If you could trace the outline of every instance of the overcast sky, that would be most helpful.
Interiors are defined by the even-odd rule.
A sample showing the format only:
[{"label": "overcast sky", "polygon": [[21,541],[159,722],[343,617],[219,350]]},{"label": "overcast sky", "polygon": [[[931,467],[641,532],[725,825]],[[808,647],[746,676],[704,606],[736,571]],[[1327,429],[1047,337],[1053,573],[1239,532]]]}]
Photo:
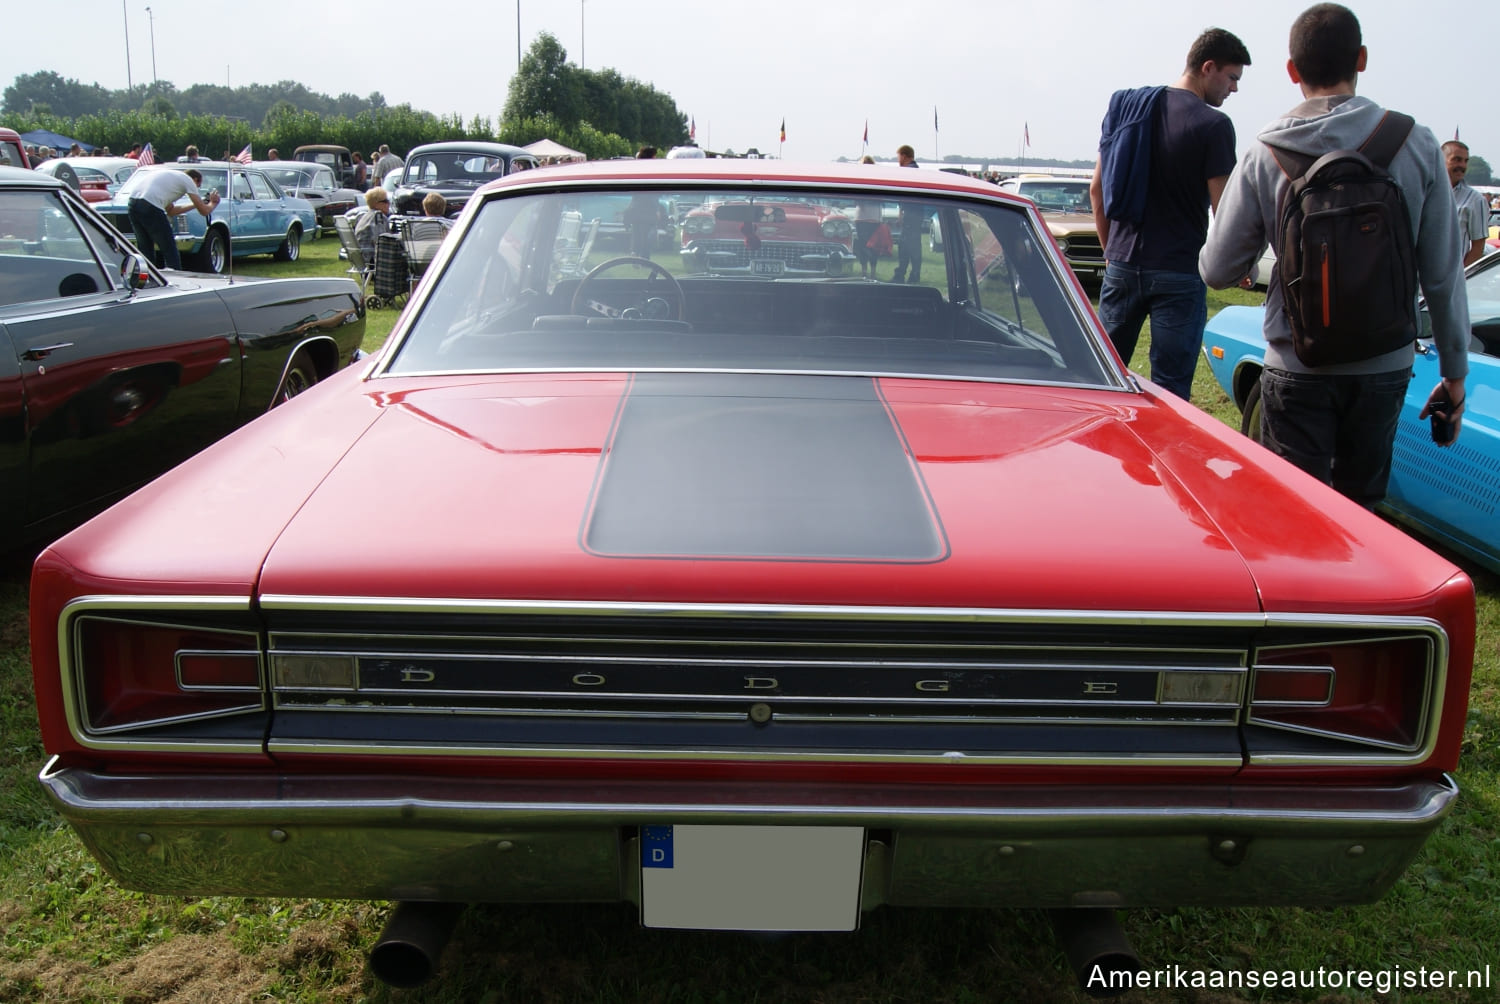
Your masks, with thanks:
[{"label": "overcast sky", "polygon": [[[870,152],[889,157],[900,143],[912,143],[922,161],[955,154],[973,158],[1094,159],[1103,110],[1113,89],[1175,80],[1192,39],[1205,27],[1221,26],[1242,37],[1253,56],[1238,93],[1226,101],[1242,151],[1264,124],[1301,99],[1285,70],[1288,28],[1307,0],[1266,0],[1234,4],[1184,0],[1121,3],[1102,0],[775,0],[530,0],[424,5],[388,0],[152,0],[100,0],[69,0],[64,26],[51,4],[13,4],[7,16],[6,77],[45,70],[113,89],[127,85],[126,20],[131,77],[148,82],[155,75],[183,88],[199,83],[244,85],[290,79],[330,95],[379,91],[389,104],[498,120],[517,61],[517,21],[523,51],[544,31],[553,34],[576,66],[613,69],[665,92],[695,121],[699,145],[818,161],[860,156],[867,121]],[[1442,140],[1460,136],[1500,171],[1500,114],[1489,83],[1495,33],[1472,0],[1370,0],[1353,4],[1371,54],[1358,92],[1416,117]],[[783,119],[788,139],[777,143]]]}]

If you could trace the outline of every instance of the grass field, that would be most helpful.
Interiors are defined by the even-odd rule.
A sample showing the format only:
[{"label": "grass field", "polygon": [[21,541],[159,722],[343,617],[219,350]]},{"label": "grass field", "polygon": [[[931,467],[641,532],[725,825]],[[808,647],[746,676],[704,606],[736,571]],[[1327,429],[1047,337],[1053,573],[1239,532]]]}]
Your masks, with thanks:
[{"label": "grass field", "polygon": [[[1042,914],[1023,910],[929,911],[882,909],[867,915],[857,934],[770,937],[642,930],[626,906],[476,907],[465,912],[437,978],[417,991],[390,990],[364,974],[364,958],[389,912],[385,903],[154,897],[122,890],[106,877],[43,799],[34,777],[44,760],[34,716],[27,650],[27,561],[14,556],[0,565],[0,964],[0,1002],[416,1002],[499,1004],[503,1002],[904,1002],[1081,1001]],[[1374,906],[1323,910],[1263,909],[1136,911],[1126,914],[1126,929],[1150,968],[1324,972],[1324,986],[1302,989],[1133,991],[1122,1000],[1235,1004],[1242,1001],[1447,1002],[1500,1000],[1500,824],[1500,692],[1500,580],[1471,566],[1479,592],[1479,644],[1457,810],[1391,894]],[[1480,970],[1492,968],[1491,989],[1429,988],[1382,995],[1371,989],[1329,987],[1329,971]],[[243,274],[327,274],[341,272],[335,239],[306,243],[302,261],[288,265],[259,260],[237,266]],[[1198,404],[1237,428],[1238,415],[1201,364],[1194,390]],[[377,347],[389,333],[396,311],[371,311],[365,346]],[[1226,299],[1253,302],[1254,295],[1234,293]]]}]

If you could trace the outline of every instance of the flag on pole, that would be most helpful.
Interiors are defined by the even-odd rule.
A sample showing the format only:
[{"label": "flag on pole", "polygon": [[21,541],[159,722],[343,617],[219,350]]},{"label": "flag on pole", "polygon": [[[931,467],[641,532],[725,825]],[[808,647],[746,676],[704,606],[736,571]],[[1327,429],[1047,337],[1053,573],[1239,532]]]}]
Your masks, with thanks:
[{"label": "flag on pole", "polygon": [[938,112],[936,106],[934,106],[934,132],[939,131],[939,125]]},{"label": "flag on pole", "polygon": [[1030,144],[1029,135],[1029,123],[1023,123],[1023,135],[1025,147],[1029,148]]},{"label": "flag on pole", "polygon": [[783,118],[780,128],[780,142],[784,143],[786,139],[786,134],[785,119]]},{"label": "flag on pole", "polygon": [[234,160],[242,164],[249,164],[253,161],[253,157],[251,148],[251,144],[248,144],[235,156]]},{"label": "flag on pole", "polygon": [[868,120],[866,119],[864,127],[863,139],[862,140],[863,144],[868,145]]},{"label": "flag on pole", "polygon": [[690,118],[690,133],[689,131],[690,140],[695,140],[696,134],[695,118]]},{"label": "flag on pole", "polygon": [[1460,141],[1459,132],[1459,128],[1456,124],[1453,140],[1456,142]]},{"label": "flag on pole", "polygon": [[150,166],[156,163],[151,143],[147,142],[138,157],[138,167]]}]

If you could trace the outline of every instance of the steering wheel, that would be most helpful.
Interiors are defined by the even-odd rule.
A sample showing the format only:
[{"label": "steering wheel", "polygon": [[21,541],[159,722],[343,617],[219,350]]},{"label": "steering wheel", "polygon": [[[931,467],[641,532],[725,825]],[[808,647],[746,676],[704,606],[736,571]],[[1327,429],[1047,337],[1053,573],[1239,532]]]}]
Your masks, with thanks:
[{"label": "steering wheel", "polygon": [[[685,298],[682,288],[673,275],[662,266],[649,259],[632,256],[623,256],[604,261],[589,271],[579,282],[571,302],[570,312],[574,314],[595,313],[604,316],[646,318],[660,320],[682,320]],[[675,318],[660,317],[658,303],[671,311],[672,307],[659,297],[649,297],[637,305],[621,309],[585,298],[585,292],[591,282],[605,272],[626,265],[644,266],[652,272],[647,281],[653,280],[658,276],[665,278],[671,285],[675,300]]]}]

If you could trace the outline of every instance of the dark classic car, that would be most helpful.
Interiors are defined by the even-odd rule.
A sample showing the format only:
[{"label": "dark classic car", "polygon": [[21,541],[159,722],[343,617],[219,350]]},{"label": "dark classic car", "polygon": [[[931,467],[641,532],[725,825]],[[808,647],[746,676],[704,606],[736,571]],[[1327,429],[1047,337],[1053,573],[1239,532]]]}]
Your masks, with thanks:
[{"label": "dark classic car", "polygon": [[302,238],[317,233],[318,221],[311,201],[285,193],[259,169],[237,163],[200,161],[163,164],[140,169],[106,202],[97,203],[96,209],[125,235],[134,234],[127,210],[135,185],[144,183],[153,171],[198,169],[202,175],[201,193],[218,190],[222,199],[208,220],[195,210],[171,217],[171,221],[184,266],[200,272],[223,273],[231,259],[267,253],[279,260],[294,261],[299,257]]},{"label": "dark classic car", "polygon": [[60,181],[34,171],[0,168],[0,430],[0,551],[43,536],[119,497],[351,361],[366,327],[357,285],[346,279],[234,280],[177,272],[159,273],[136,254],[134,248]]},{"label": "dark classic car", "polygon": [[297,147],[293,154],[293,161],[320,164],[329,167],[334,173],[340,186],[353,188],[355,179],[355,171],[350,150],[342,145],[306,145]]},{"label": "dark classic car", "polygon": [[421,216],[423,199],[432,191],[444,196],[449,215],[456,214],[483,184],[514,172],[536,168],[539,163],[535,155],[519,147],[484,141],[447,141],[418,146],[409,152],[396,185],[386,183],[395,212]]},{"label": "dark classic car", "polygon": [[[225,439],[47,549],[33,566],[31,634],[47,793],[108,872],[129,888],[165,894],[374,898],[400,902],[370,958],[376,976],[406,986],[430,975],[462,903],[630,901],[648,928],[850,931],[880,905],[1049,907],[1077,968],[1139,966],[1113,915],[1117,907],[1367,903],[1387,891],[1452,807],[1475,641],[1474,587],[1450,562],[1122,366],[1032,204],[962,176],[889,167],[707,159],[600,162],[508,176],[479,190],[372,364],[344,372]],[[745,247],[795,206],[892,200],[940,220],[945,248],[914,285],[850,277],[839,253],[777,271],[705,254],[698,270],[625,256],[577,269],[559,234],[583,191],[732,208]],[[226,534],[215,498],[251,498]],[[348,518],[374,501],[379,516],[357,535]]]},{"label": "dark classic car", "polygon": [[292,196],[305,199],[312,205],[322,232],[331,235],[336,233],[334,218],[358,207],[364,207],[365,203],[361,192],[339,184],[333,170],[325,164],[280,160],[254,162],[252,166],[259,168],[286,193]]}]

